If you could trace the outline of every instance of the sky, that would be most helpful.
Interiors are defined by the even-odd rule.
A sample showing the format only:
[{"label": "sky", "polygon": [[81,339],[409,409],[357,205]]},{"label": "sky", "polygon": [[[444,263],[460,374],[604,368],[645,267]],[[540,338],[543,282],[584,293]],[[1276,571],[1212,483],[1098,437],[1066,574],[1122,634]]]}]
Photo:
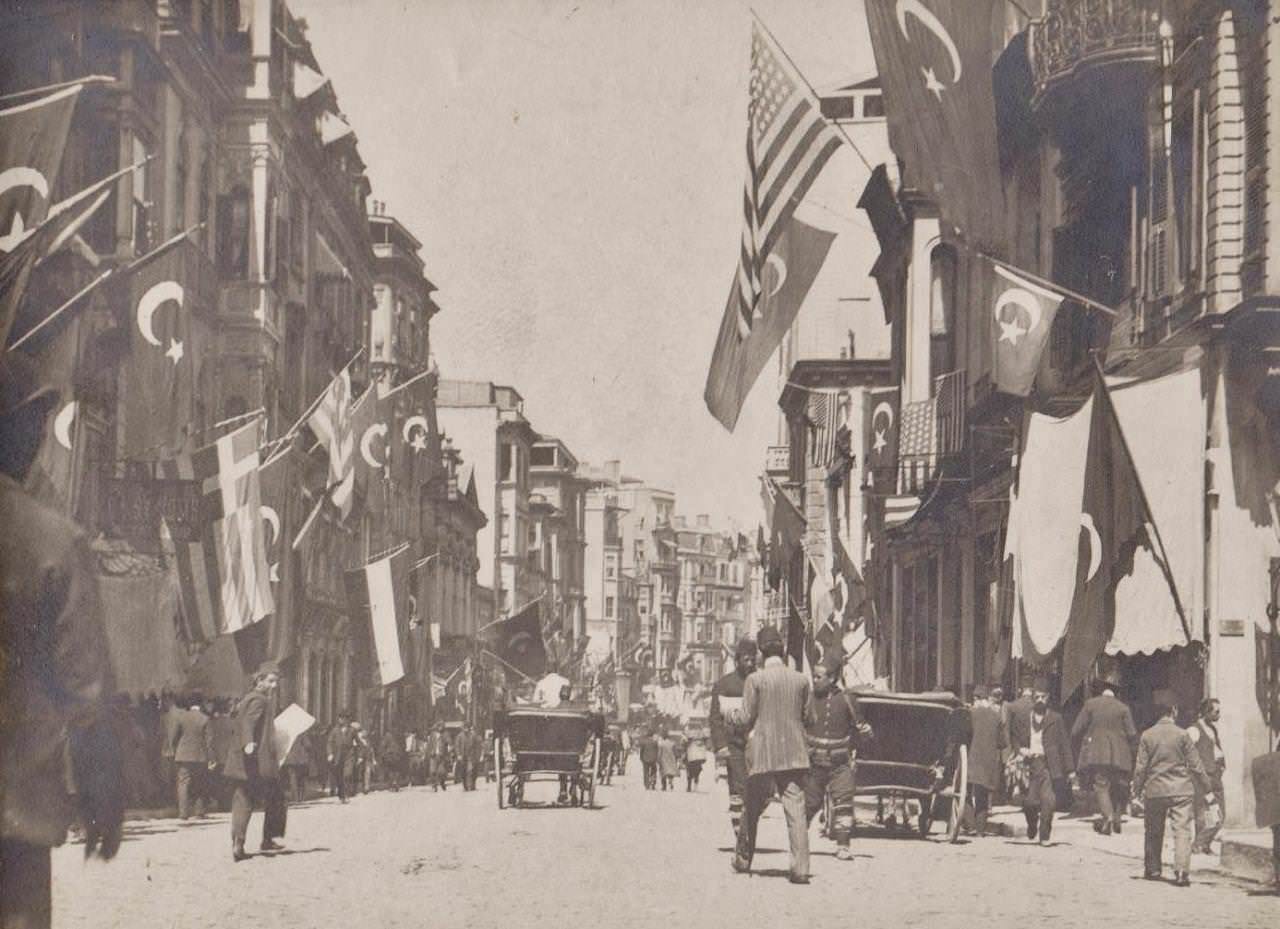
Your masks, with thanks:
[{"label": "sky", "polygon": [[582,461],[622,460],[624,472],[677,493],[677,511],[750,530],[763,519],[758,482],[767,445],[777,444],[777,376],[766,367],[732,435],[713,419],[701,399],[707,368],[739,252],[751,14],[754,8],[816,89],[875,72],[860,0],[687,0],[357,0],[290,0],[290,8],[307,21],[315,53],[357,135],[376,199],[424,243],[422,254],[442,312],[431,323],[432,348],[444,378],[490,380],[515,387],[525,399],[525,412],[537,432],[559,436]]}]

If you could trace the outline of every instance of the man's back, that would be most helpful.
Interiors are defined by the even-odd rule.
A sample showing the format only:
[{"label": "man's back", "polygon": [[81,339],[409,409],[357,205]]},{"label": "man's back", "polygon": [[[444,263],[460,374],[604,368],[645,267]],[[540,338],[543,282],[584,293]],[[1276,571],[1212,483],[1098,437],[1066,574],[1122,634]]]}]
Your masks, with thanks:
[{"label": "man's back", "polygon": [[210,760],[209,753],[212,746],[211,735],[208,728],[208,718],[197,706],[181,711],[177,714],[174,742],[174,758],[177,763],[206,763]]},{"label": "man's back", "polygon": [[744,685],[743,702],[744,721],[751,729],[746,752],[749,773],[754,774],[808,768],[809,760],[804,727],[805,709],[810,695],[811,685],[808,677],[786,666],[781,658],[771,657],[766,661],[765,666],[748,677]]}]

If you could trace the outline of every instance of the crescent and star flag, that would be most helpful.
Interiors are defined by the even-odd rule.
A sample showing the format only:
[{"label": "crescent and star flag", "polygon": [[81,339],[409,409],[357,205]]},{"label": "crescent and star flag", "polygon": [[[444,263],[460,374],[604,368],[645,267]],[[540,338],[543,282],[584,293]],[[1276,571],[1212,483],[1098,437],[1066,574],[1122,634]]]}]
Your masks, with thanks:
[{"label": "crescent and star flag", "polygon": [[407,617],[408,589],[405,573],[412,561],[409,546],[405,545],[393,552],[345,574],[348,602],[353,615],[369,615],[375,656],[381,685],[389,685],[405,677],[400,645],[400,615]]},{"label": "crescent and star flag", "polygon": [[759,24],[753,22],[748,106],[747,165],[744,194],[744,220],[739,265],[726,306],[704,393],[709,411],[732,432],[748,391],[790,326],[835,236],[794,219],[794,211],[842,140],[838,131],[821,116],[820,106],[802,78]]},{"label": "crescent and star flag", "polygon": [[206,518],[195,542],[174,541],[182,604],[183,636],[191,643],[206,642],[220,634],[235,632],[263,619],[274,610],[261,504],[259,466],[260,424],[255,419],[193,453],[158,462],[162,477],[200,482]]},{"label": "crescent and star flag", "polygon": [[877,69],[883,83],[890,144],[905,163],[905,185],[922,191],[937,201],[945,220],[974,242],[990,246],[1000,245],[1003,201],[999,169],[992,67],[995,51],[991,26],[993,9],[998,0],[866,0],[866,13]]},{"label": "crescent and star flag", "polygon": [[874,493],[885,494],[892,493],[896,486],[899,424],[899,388],[880,389],[865,392],[867,410],[864,420],[864,455],[866,480]]},{"label": "crescent and star flag", "polygon": [[988,296],[987,306],[992,316],[991,327],[995,337],[993,378],[998,392],[1024,397],[1030,393],[1054,319],[1064,299],[1063,295],[1045,288],[1010,270],[988,261],[979,262],[986,280],[983,290]]},{"label": "crescent and star flag", "polygon": [[1065,638],[1062,665],[1061,693],[1064,700],[1080,685],[1110,637],[1115,619],[1114,601],[1116,585],[1131,568],[1135,547],[1145,541],[1146,527],[1151,520],[1136,468],[1127,448],[1103,377],[1095,371],[1095,383],[1080,521],[1079,548],[1075,592]]},{"label": "crescent and star flag", "polygon": [[287,443],[284,449],[262,462],[259,470],[260,506],[264,537],[264,549],[268,566],[268,574],[276,601],[276,608],[269,620],[268,651],[272,660],[283,661],[292,653],[293,637],[290,627],[294,616],[295,572],[301,570],[302,554],[292,548],[293,529],[305,515],[299,512],[303,502],[297,490],[302,476],[302,468],[292,443]]},{"label": "crescent and star flag", "polygon": [[345,366],[332,380],[324,392],[321,402],[308,418],[308,424],[328,453],[329,463],[327,483],[331,500],[339,511],[342,519],[348,517],[352,505],[355,476],[355,448],[356,438],[353,434],[351,407],[352,400],[349,370]]},{"label": "crescent and star flag", "polygon": [[370,384],[366,391],[352,404],[351,419],[351,432],[354,444],[354,487],[368,497],[368,487],[381,479],[386,451],[385,436],[389,426],[378,421],[381,404],[374,385]]},{"label": "crescent and star flag", "polygon": [[535,600],[509,618],[493,625],[493,638],[496,653],[501,660],[530,679],[540,679],[547,671],[547,652],[543,641],[540,620],[539,600]]},{"label": "crescent and star flag", "polygon": [[56,188],[69,126],[82,85],[77,84],[34,100],[0,110],[0,254],[11,252],[27,231],[41,222],[49,212],[50,198]]}]

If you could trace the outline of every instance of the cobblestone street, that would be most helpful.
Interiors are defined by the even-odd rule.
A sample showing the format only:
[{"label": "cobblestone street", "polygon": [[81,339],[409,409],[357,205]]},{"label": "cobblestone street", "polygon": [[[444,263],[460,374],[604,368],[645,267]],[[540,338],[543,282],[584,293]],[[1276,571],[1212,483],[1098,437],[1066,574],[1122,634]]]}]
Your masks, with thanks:
[{"label": "cobblestone street", "polygon": [[[424,788],[359,796],[345,807],[326,799],[290,809],[286,851],[232,863],[225,814],[185,826],[172,819],[133,823],[116,862],[82,864],[78,845],[54,853],[55,925],[63,927],[224,927],[229,925],[431,927],[648,926],[692,920],[703,926],[799,925],[819,916],[862,927],[1097,926],[1273,927],[1280,921],[1280,898],[1259,895],[1259,889],[1209,872],[1197,872],[1190,890],[1140,881],[1140,861],[1073,841],[1073,823],[1063,823],[1061,840],[1047,849],[1016,839],[992,837],[956,846],[863,830],[855,841],[856,860],[839,863],[814,825],[813,883],[805,888],[788,884],[785,832],[779,808],[773,806],[762,823],[755,875],[747,877],[731,873],[724,784],[692,794],[643,791],[637,770],[597,792],[598,810],[538,807],[498,811],[492,784],[468,794],[454,786],[441,795]],[[530,801],[552,800],[553,783],[531,786]],[[249,842],[255,848],[261,818],[254,816]]]}]

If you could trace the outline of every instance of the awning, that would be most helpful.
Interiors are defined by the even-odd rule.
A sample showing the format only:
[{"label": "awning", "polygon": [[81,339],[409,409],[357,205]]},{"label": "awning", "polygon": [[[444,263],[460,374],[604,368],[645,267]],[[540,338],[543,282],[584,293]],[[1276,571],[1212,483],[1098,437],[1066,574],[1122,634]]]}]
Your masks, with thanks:
[{"label": "awning", "polygon": [[109,654],[119,692],[135,694],[181,689],[186,679],[186,650],[177,633],[177,622],[179,589],[176,571],[170,570],[117,576],[99,574],[98,583]]},{"label": "awning", "polygon": [[1203,527],[1205,416],[1200,369],[1194,368],[1164,377],[1114,385],[1111,390],[1112,401],[1159,534],[1182,609],[1180,616],[1165,572],[1150,550],[1140,547],[1135,554],[1133,572],[1121,579],[1115,591],[1115,629],[1105,649],[1108,654],[1144,654],[1188,644],[1187,629],[1195,641],[1203,638],[1198,618],[1201,614],[1203,566]]}]

